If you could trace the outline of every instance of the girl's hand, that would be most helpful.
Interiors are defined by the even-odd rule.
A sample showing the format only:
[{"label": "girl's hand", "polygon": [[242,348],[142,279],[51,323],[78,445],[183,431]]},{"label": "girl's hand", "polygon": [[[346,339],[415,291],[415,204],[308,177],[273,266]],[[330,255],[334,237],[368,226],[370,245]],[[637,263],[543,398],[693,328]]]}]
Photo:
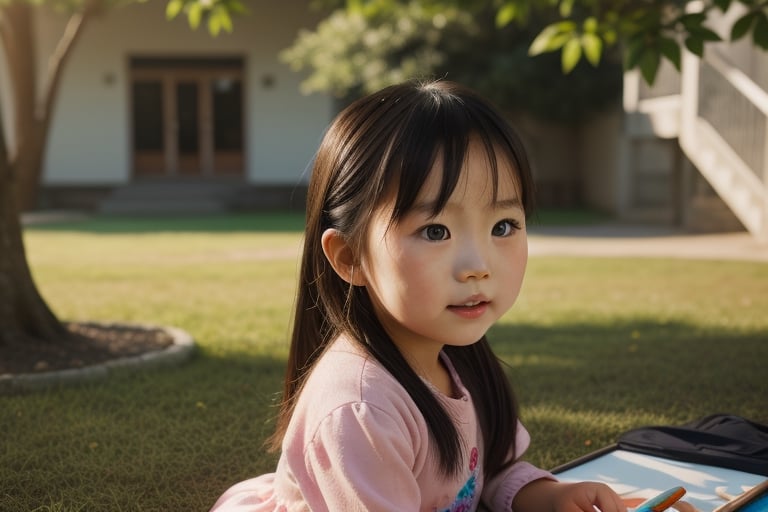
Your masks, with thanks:
[{"label": "girl's hand", "polygon": [[537,480],[523,487],[518,493],[513,502],[513,510],[517,512],[595,512],[595,506],[602,512],[627,512],[627,508],[619,496],[607,485],[593,482],[571,483],[563,483],[546,480]]},{"label": "girl's hand", "polygon": [[553,512],[595,512],[595,506],[602,512],[626,512],[627,508],[619,496],[608,485],[592,482],[569,484],[558,484],[553,497]]}]

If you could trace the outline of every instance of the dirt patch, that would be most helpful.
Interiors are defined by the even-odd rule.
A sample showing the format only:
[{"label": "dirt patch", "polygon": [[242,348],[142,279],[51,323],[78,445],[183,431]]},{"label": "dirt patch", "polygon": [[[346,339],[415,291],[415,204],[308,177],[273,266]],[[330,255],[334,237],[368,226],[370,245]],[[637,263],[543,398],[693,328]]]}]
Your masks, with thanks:
[{"label": "dirt patch", "polygon": [[74,335],[68,339],[53,341],[34,340],[23,343],[13,343],[0,347],[0,374],[13,374],[38,373],[57,370],[80,368],[102,363],[119,358],[136,356],[165,348],[173,344],[173,337],[163,329],[147,327],[116,324],[66,323],[65,327]]}]

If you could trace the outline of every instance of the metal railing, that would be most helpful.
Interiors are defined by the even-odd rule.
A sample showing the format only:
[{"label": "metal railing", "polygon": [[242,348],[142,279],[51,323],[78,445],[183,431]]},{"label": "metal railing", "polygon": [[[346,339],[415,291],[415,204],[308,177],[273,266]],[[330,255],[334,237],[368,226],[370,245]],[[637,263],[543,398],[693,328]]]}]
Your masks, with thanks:
[{"label": "metal railing", "polygon": [[700,62],[698,113],[701,118],[709,123],[742,159],[759,180],[764,182],[766,131],[768,120],[768,95],[760,89],[756,89],[746,82],[747,78],[731,68],[719,57],[714,56]]},{"label": "metal railing", "polygon": [[759,86],[746,74],[713,49],[702,60],[688,53],[684,58],[682,76],[680,143],[685,153],[750,232],[762,239],[768,240],[768,93]]}]

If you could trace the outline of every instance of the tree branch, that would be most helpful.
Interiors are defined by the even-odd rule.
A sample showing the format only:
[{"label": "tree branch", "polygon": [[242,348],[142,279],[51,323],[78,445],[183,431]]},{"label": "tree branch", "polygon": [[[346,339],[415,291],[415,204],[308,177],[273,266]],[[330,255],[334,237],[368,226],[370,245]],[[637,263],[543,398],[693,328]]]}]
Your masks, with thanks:
[{"label": "tree branch", "polygon": [[34,64],[35,60],[35,42],[32,36],[31,27],[31,6],[25,2],[14,0],[0,8],[0,35],[6,55],[11,84],[14,131],[16,137],[15,150],[9,150],[9,160],[15,160],[18,156],[18,150],[25,135],[30,131],[34,113],[36,99],[35,95],[36,71]]},{"label": "tree branch", "polygon": [[43,124],[46,130],[50,122],[52,109],[58,92],[64,65],[81,34],[85,25],[100,4],[99,0],[90,0],[85,3],[82,10],[73,14],[68,21],[63,34],[48,61],[45,93],[41,105],[42,109],[37,112],[37,117]]}]

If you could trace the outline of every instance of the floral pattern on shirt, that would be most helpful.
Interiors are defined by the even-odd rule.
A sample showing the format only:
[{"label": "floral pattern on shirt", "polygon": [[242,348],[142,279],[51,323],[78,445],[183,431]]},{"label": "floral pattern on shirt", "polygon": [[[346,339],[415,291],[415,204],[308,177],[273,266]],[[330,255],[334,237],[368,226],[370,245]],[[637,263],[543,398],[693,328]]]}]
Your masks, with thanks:
[{"label": "floral pattern on shirt", "polygon": [[471,472],[469,479],[459,491],[455,500],[449,507],[439,512],[467,512],[471,510],[475,500],[477,487],[478,473],[477,465],[479,457],[478,451],[476,447],[471,450],[469,462],[469,468]]}]

